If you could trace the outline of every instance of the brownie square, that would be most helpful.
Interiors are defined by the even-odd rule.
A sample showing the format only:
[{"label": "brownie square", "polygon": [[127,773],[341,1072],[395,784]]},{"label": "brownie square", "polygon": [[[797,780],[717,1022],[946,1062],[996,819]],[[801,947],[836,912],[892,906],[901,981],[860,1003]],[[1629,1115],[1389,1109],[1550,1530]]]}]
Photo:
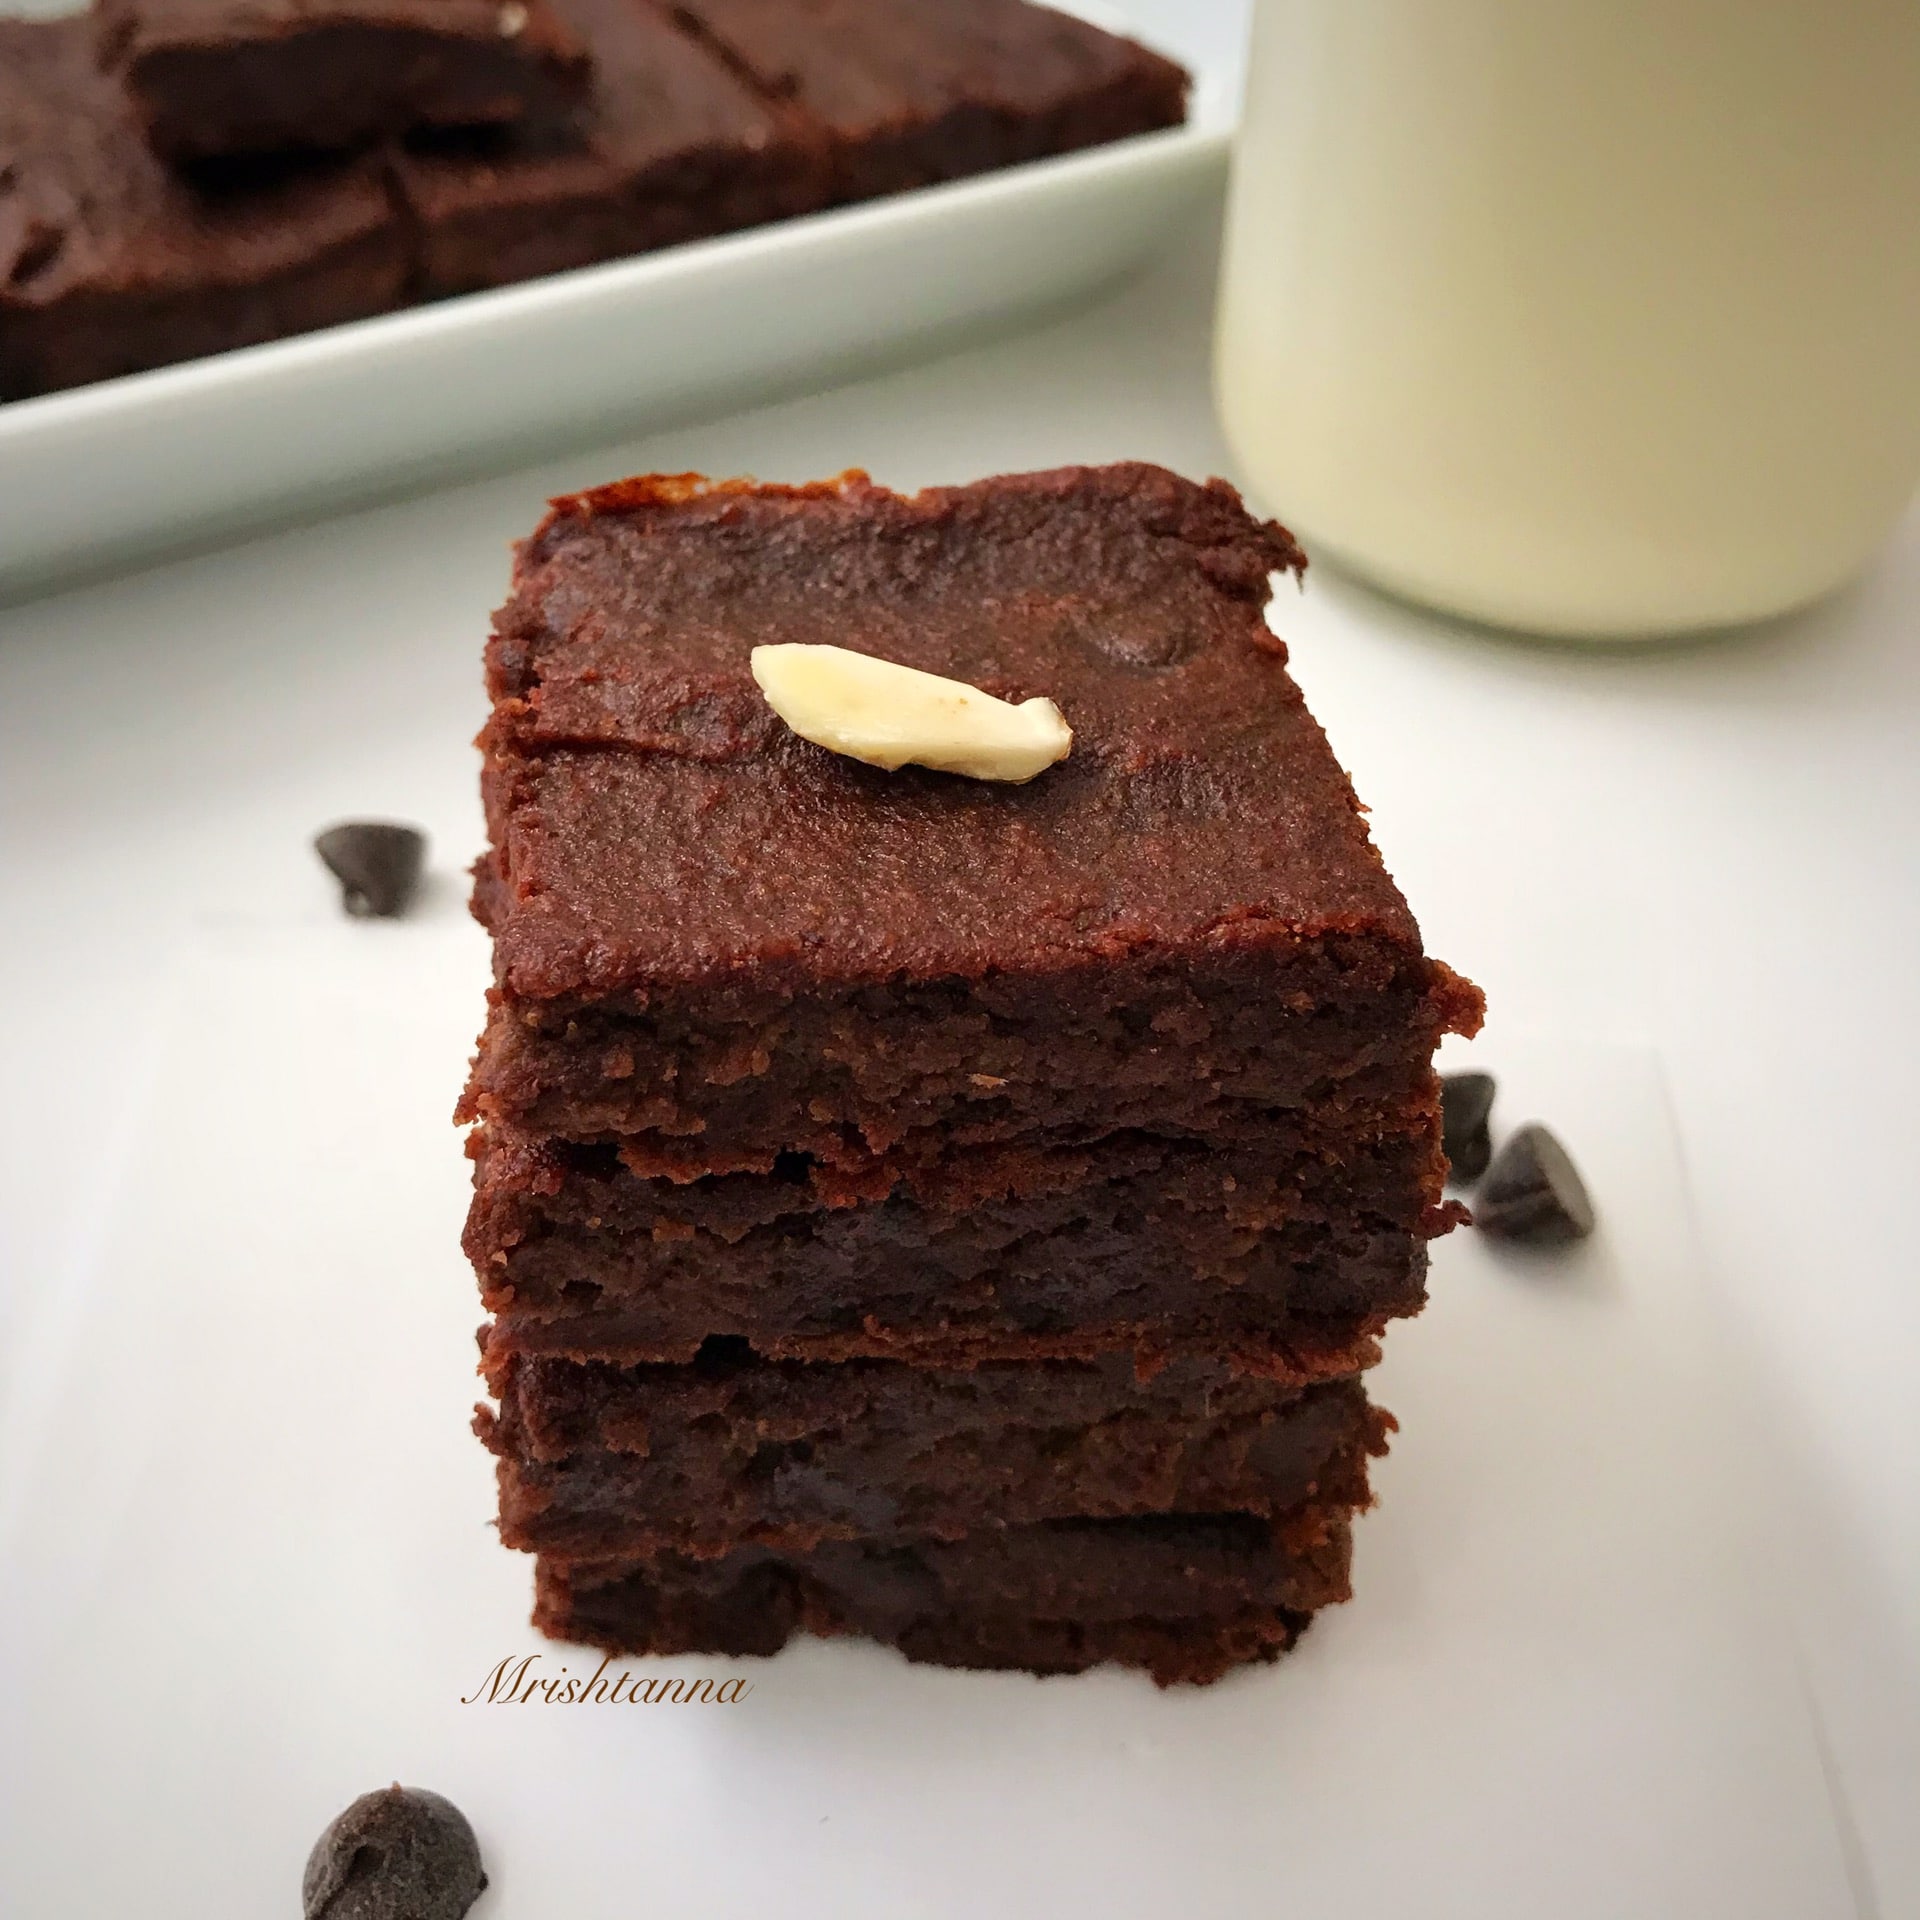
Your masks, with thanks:
[{"label": "brownie square", "polygon": [[747,1546],[707,1560],[674,1553],[634,1562],[586,1563],[543,1558],[538,1567],[535,1623],[549,1634],[625,1653],[769,1655],[797,1632],[861,1635],[899,1648],[908,1658],[952,1666],[1072,1673],[1108,1661],[1145,1668],[1161,1683],[1209,1681],[1237,1664],[1283,1652],[1318,1608],[1348,1599],[1351,1537],[1346,1508],[1330,1500],[1305,1506],[1280,1527],[1245,1516],[1163,1516],[1126,1520],[1067,1520],[889,1545],[832,1541],[794,1552]]},{"label": "brownie square", "polygon": [[617,1367],[509,1358],[489,1368],[500,1412],[481,1411],[478,1428],[499,1459],[501,1539],[515,1548],[592,1559],[675,1551],[708,1556],[748,1542],[790,1549],[832,1538],[887,1542],[1071,1517],[1211,1512],[1277,1517],[1318,1496],[1365,1504],[1367,1452],[1384,1446],[1384,1424],[1354,1380],[1299,1387],[1243,1373],[1217,1361],[1183,1356],[1143,1375],[1129,1354],[1085,1362],[993,1363],[953,1370],[869,1360],[825,1365],[761,1361],[724,1342],[691,1367]]},{"label": "brownie square", "polygon": [[[492,1008],[464,1100],[477,1183],[466,1238],[489,1312],[482,1367],[498,1402],[475,1425],[497,1456],[502,1540],[539,1556],[537,1624],[623,1650],[773,1650],[795,1631],[864,1633],[921,1660],[1070,1672],[1106,1659],[1193,1681],[1285,1649],[1317,1606],[1345,1596],[1349,1524],[1389,1425],[1359,1384],[1387,1321],[1422,1304],[1426,1240],[1448,1227],[1434,1043],[1479,1021],[1479,993],[1429,957],[1264,618],[1272,574],[1303,564],[1284,529],[1252,519],[1230,488],[1129,465],[1010,477],[901,497],[856,474],[801,488],[657,475],[561,500],[523,548],[491,641],[483,787],[492,847],[476,871],[475,908],[494,938]],[[865,766],[800,740],[761,699],[748,656],[780,641],[848,645],[1014,699],[1051,696],[1075,731],[1072,756],[1019,787]]]},{"label": "brownie square", "polygon": [[725,1174],[685,1183],[634,1176],[611,1146],[581,1146],[488,1128],[475,1135],[476,1192],[466,1240],[492,1322],[489,1350],[685,1363],[709,1335],[737,1336],[770,1357],[1063,1358],[1124,1348],[1150,1354],[1192,1345],[1259,1358],[1270,1373],[1312,1380],[1358,1370],[1389,1318],[1419,1310],[1439,1193],[1427,1138],[1399,1133],[1348,1154],[1277,1115],[1270,1138],[1229,1146],[1129,1132],[1079,1146],[990,1147],[929,1167],[880,1160],[852,1176],[792,1154],[771,1174]]},{"label": "brownie square", "polygon": [[47,23],[0,21],[0,399],[38,394],[370,315],[399,304],[407,290],[408,256],[402,226],[376,162],[276,165],[200,185],[175,175],[154,158],[118,85],[94,65],[89,22],[76,18]]},{"label": "brownie square", "polygon": [[174,161],[306,149],[349,149],[419,128],[497,124],[562,110],[585,96],[589,70],[587,50],[543,0],[98,0],[101,62],[124,80],[156,150]]},{"label": "brownie square", "polygon": [[[494,935],[496,990],[463,1114],[578,1140],[619,1139],[632,1170],[678,1179],[771,1168],[785,1151],[857,1169],[878,1153],[924,1158],[1040,1136],[1061,1144],[1129,1129],[1204,1139],[1265,1132],[1277,1110],[1312,1108],[1322,1129],[1360,1143],[1394,1131],[1429,1137],[1438,1169],[1436,1039],[1478,1024],[1479,994],[1422,952],[1416,925],[1368,839],[1357,801],[1285,669],[1285,648],[1263,619],[1270,573],[1302,564],[1283,529],[1251,519],[1230,487],[1123,465],[1016,476],[902,497],[858,476],[800,488],[645,478],[560,501],[518,555],[513,596],[495,619],[483,788],[495,850],[475,897]],[[748,672],[752,646],[785,641],[846,643],[1013,698],[1051,695],[1076,731],[1073,755],[1027,786],[997,786],[911,768],[885,773],[799,740],[767,708]]]},{"label": "brownie square", "polygon": [[1021,0],[673,0],[674,15],[720,50],[769,97],[792,101],[829,132],[836,198],[859,199],[951,179],[1182,122],[1189,77],[1178,66],[1132,41]]},{"label": "brownie square", "polygon": [[395,156],[397,177],[419,237],[425,291],[444,294],[501,285],[810,211],[825,202],[826,183],[817,140],[790,112],[763,101],[719,60],[641,0],[555,0],[570,25],[593,51],[594,75],[590,94],[577,115],[539,117],[492,135],[411,142]]}]

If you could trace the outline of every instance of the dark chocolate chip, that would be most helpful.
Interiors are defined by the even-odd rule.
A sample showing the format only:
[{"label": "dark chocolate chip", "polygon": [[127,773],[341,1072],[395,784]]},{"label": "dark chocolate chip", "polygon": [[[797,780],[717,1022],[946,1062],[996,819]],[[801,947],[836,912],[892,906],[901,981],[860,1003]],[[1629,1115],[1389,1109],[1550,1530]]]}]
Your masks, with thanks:
[{"label": "dark chocolate chip", "polygon": [[487,1884],[473,1830],[459,1810],[439,1794],[395,1785],[355,1799],[322,1833],[306,1863],[302,1889],[304,1920],[461,1920]]},{"label": "dark chocolate chip", "polygon": [[1493,1152],[1488,1122],[1496,1090],[1494,1077],[1481,1071],[1441,1075],[1443,1142],[1453,1182],[1464,1185],[1473,1183],[1486,1171]]},{"label": "dark chocolate chip", "polygon": [[1592,1232],[1596,1217],[1585,1184],[1563,1146],[1544,1126],[1532,1122],[1516,1131],[1501,1148],[1472,1204],[1475,1225],[1501,1237],[1532,1244],[1558,1244],[1584,1238]]},{"label": "dark chocolate chip", "polygon": [[313,844],[320,857],[342,885],[344,910],[356,917],[390,917],[403,913],[412,897],[424,867],[427,837],[414,827],[384,822],[345,822],[318,834]]}]

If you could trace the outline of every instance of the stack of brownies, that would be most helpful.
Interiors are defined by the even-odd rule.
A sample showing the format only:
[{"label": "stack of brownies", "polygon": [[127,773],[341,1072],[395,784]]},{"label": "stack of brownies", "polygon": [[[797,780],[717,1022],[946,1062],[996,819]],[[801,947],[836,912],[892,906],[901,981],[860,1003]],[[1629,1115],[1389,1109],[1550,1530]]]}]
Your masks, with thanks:
[{"label": "stack of brownies", "polygon": [[383,312],[410,302],[524,279],[1168,126],[1184,117],[1186,74],[1145,48],[1021,0],[356,0],[96,0],[92,13],[50,21],[0,20],[0,400],[23,397]]},{"label": "stack of brownies", "polygon": [[[481,1335],[504,1540],[538,1555],[536,1623],[554,1635],[636,1652],[772,1652],[796,1630],[869,1635],[931,1662],[1064,1671],[1112,1660],[1195,1681],[1288,1647],[1314,1609],[1348,1595],[1349,1528],[1389,1422],[1362,1390],[1383,1325],[1423,1304],[1426,1240],[1449,1224],[1432,1053],[1440,1034],[1478,1024],[1478,991],[1429,958],[1263,616],[1271,573],[1302,565],[1284,530],[1249,518],[1231,488],[1134,465],[1020,476],[903,498],[857,476],[799,489],[654,476],[560,501],[523,548],[489,648],[484,790],[493,849],[479,867],[475,909],[493,933],[496,987],[463,1111],[477,1173],[467,1241],[492,1319]],[[765,704],[748,669],[756,645],[837,644],[1065,711],[1073,752],[1025,786],[862,764],[798,738]]]}]

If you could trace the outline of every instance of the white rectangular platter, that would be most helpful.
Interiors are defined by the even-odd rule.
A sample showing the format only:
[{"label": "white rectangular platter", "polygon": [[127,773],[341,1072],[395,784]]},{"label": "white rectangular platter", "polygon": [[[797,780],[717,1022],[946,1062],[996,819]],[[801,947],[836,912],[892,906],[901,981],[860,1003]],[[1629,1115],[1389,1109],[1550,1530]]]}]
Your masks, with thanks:
[{"label": "white rectangular platter", "polygon": [[1125,273],[1184,219],[1204,217],[1222,177],[1238,100],[1245,0],[1098,0],[1074,8],[1105,25],[1133,30],[1185,63],[1196,79],[1186,126],[945,186],[430,306],[52,396],[0,405],[0,600],[168,551],[652,427],[872,372],[1089,294]]},{"label": "white rectangular platter", "polygon": [[88,1284],[41,1324],[0,1454],[0,1693],[7,1707],[0,1910],[14,1920],[135,1912],[160,1920],[291,1913],[308,1844],[347,1799],[396,1778],[445,1791],[473,1816],[494,1882],[474,1920],[670,1915],[676,1920],[873,1920],[1295,1914],[1321,1920],[1840,1920],[1857,1915],[1818,1743],[1774,1598],[1791,1572],[1744,1463],[1739,1410],[1697,1288],[1697,1247],[1656,1061],[1647,1054],[1503,1040],[1501,1118],[1549,1117],[1586,1166],[1604,1231],[1569,1260],[1523,1259],[1462,1232],[1440,1247],[1429,1311],[1392,1335],[1377,1391],[1403,1423],[1357,1543],[1356,1600],[1320,1619],[1292,1658],[1196,1692],[1110,1671],[1055,1680],[921,1670],[871,1645],[803,1643],[773,1662],[671,1662],[673,1670],[749,1681],[735,1705],[462,1705],[501,1659],[541,1649],[547,1672],[592,1657],[541,1645],[527,1628],[528,1566],[490,1533],[490,1464],[468,1432],[476,1306],[457,1242],[467,1183],[448,1113],[479,1011],[486,956],[448,887],[403,925],[339,925],[313,920],[208,936],[184,966],[127,1166],[102,1165],[102,1228]]}]

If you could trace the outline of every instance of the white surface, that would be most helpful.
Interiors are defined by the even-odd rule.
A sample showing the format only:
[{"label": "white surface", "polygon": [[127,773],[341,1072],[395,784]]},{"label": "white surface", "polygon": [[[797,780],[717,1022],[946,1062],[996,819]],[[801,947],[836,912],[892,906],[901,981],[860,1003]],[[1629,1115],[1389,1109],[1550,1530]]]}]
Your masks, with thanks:
[{"label": "white surface", "polygon": [[1920,480],[1920,11],[1911,0],[1854,0],[1839,32],[1830,0],[1768,0],[1763,23],[1729,0],[1448,0],[1261,0],[1233,192],[1219,338],[1229,434],[1245,469],[1311,551],[1340,553],[1371,577],[1433,605],[1542,632],[1638,636],[1728,625],[1802,606],[1852,575],[1900,519]]},{"label": "white surface", "polygon": [[1186,126],[929,190],[412,310],[0,408],[0,596],[16,596],[113,562],[534,457],[552,450],[869,371],[1083,295],[1137,263],[1222,181],[1238,86],[1238,0],[1086,9],[1104,19],[1138,20],[1197,76]]},{"label": "white surface", "polygon": [[[1920,1778],[1912,1675],[1920,1654],[1920,1305],[1909,1203],[1920,1037],[1911,1008],[1920,938],[1920,522],[1857,589],[1806,617],[1716,645],[1627,655],[1528,650],[1398,609],[1320,569],[1276,608],[1304,686],[1373,809],[1373,828],[1437,950],[1484,983],[1494,1008],[1484,1052],[1496,1060],[1516,1031],[1654,1041],[1664,1061],[1706,1242],[1717,1313],[1765,1396],[1761,1453],[1794,1569],[1786,1594],[1886,1920],[1920,1912]],[[918,370],[277,537],[0,615],[0,993],[9,1011],[9,1097],[0,1103],[0,1403],[29,1405],[64,1311],[99,1265],[106,1195],[144,1144],[132,1116],[167,958],[194,923],[326,918],[333,910],[307,838],[330,818],[381,811],[420,820],[434,831],[442,913],[457,916],[458,869],[481,842],[470,737],[480,723],[479,643],[507,576],[506,542],[531,528],[545,493],[648,467],[806,479],[859,461],[900,486],[1079,459],[1152,457],[1189,472],[1232,471],[1207,410],[1208,258],[1199,244],[1167,256],[1150,281],[1067,323]],[[275,1710],[238,1681],[217,1713],[250,1728]],[[1701,1920],[1740,1920],[1736,1909],[1708,1900]]]},{"label": "white surface", "polygon": [[[464,1419],[474,1394],[471,1277],[456,1247],[467,1183],[448,1115],[487,971],[478,932],[434,916],[404,927],[310,924],[228,936],[188,962],[148,1116],[45,1424],[15,1439],[0,1480],[7,1711],[34,1760],[8,1788],[0,1905],[10,1916],[271,1914],[285,1906],[312,1835],[353,1794],[396,1776],[450,1793],[474,1818],[496,1886],[479,1912],[591,1920],[647,1906],[676,1915],[1162,1915],[1266,1908],[1379,1920],[1613,1920],[1845,1920],[1856,1915],[1815,1735],[1776,1600],[1786,1556],[1757,1548],[1749,1458],[1728,1428],[1676,1148],[1649,1056],[1508,1045],[1499,1057],[1506,1114],[1552,1113],[1600,1197],[1604,1235],[1562,1260],[1513,1257],[1462,1234],[1440,1252],[1429,1314],[1395,1334],[1377,1388],[1404,1428],[1358,1542],[1358,1599],[1321,1620],[1294,1659],[1195,1696],[1110,1672],[1067,1682],[923,1672],[872,1646],[803,1647],[774,1662],[674,1662],[675,1671],[745,1676],[753,1690],[733,1708],[463,1705],[499,1661],[539,1647],[525,1625],[530,1566],[490,1534],[491,1472]],[[90,1845],[108,1805],[114,1845]]]}]

